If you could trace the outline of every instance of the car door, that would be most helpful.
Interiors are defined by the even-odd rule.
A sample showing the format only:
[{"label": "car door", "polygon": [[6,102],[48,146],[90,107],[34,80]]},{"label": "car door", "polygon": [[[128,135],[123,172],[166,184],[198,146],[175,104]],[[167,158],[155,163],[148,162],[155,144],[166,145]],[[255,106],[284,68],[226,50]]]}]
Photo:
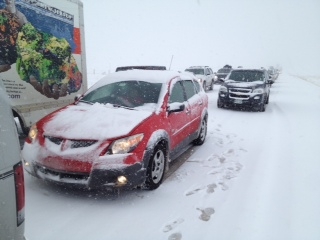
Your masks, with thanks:
[{"label": "car door", "polygon": [[[191,109],[188,101],[187,101],[185,92],[182,81],[178,80],[180,81],[175,82],[171,88],[169,99],[169,106],[168,119],[170,126],[170,136],[171,140],[170,145],[172,151],[175,152],[177,151],[185,145],[190,132],[190,119]],[[171,112],[169,111],[182,105],[184,105],[184,109],[181,111],[177,111]]]},{"label": "car door", "polygon": [[190,107],[190,111],[189,118],[190,116],[189,123],[189,132],[190,136],[198,130],[201,122],[201,114],[203,106],[203,100],[198,93],[196,86],[197,83],[191,79],[187,79],[189,80],[183,80],[183,85],[186,93],[187,101]]}]

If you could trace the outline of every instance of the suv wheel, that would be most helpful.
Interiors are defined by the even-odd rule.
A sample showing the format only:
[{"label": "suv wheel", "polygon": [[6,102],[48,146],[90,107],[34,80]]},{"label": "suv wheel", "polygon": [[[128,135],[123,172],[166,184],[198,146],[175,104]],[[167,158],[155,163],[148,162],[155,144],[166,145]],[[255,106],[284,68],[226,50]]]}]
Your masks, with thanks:
[{"label": "suv wheel", "polygon": [[222,102],[221,102],[219,98],[217,102],[217,107],[220,108],[224,107],[223,106]]},{"label": "suv wheel", "polygon": [[203,83],[203,87],[204,91],[207,91],[206,82],[204,81]]},{"label": "suv wheel", "polygon": [[214,80],[212,79],[210,86],[210,90],[213,90],[214,86]]},{"label": "suv wheel", "polygon": [[261,112],[265,112],[265,102],[263,102],[260,106],[259,112],[260,111]]}]

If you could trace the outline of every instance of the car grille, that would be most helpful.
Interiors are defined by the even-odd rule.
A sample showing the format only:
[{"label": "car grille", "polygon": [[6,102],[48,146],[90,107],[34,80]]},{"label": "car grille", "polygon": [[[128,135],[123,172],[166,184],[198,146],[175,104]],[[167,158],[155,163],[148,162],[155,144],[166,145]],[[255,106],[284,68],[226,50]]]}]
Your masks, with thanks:
[{"label": "car grille", "polygon": [[51,175],[53,177],[58,177],[60,180],[65,179],[70,179],[81,181],[81,180],[86,181],[88,180],[89,176],[89,174],[75,173],[68,173],[60,172],[53,170],[47,168],[39,165],[35,165],[36,169],[42,173],[47,175]]},{"label": "car grille", "polygon": [[252,89],[238,88],[229,88],[229,96],[230,98],[243,99],[249,99],[250,95],[250,94],[252,91]]},{"label": "car grille", "polygon": [[96,140],[70,140],[56,137],[50,136],[46,136],[44,137],[53,143],[57,145],[59,145],[64,141],[69,141],[70,143],[70,148],[79,148],[88,147],[96,143],[98,141]]}]

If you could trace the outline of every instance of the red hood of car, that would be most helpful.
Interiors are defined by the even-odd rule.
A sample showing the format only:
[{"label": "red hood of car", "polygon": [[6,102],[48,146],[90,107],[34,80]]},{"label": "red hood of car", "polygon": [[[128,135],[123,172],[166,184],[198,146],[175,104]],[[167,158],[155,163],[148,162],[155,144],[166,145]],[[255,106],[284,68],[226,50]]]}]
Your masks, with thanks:
[{"label": "red hood of car", "polygon": [[70,139],[94,139],[96,140],[113,138],[129,134],[138,124],[153,114],[153,111],[136,110],[132,110],[121,108],[117,108],[100,104],[88,105],[90,104],[82,104],[80,105],[70,105],[58,111],[53,113],[44,119],[43,120],[43,130],[45,135],[53,136],[57,136]]}]

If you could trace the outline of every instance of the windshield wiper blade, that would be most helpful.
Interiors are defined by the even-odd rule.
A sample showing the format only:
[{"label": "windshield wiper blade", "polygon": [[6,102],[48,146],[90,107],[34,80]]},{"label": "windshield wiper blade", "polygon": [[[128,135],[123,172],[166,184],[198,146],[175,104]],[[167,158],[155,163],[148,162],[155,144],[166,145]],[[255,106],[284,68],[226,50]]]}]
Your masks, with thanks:
[{"label": "windshield wiper blade", "polygon": [[78,101],[81,102],[86,103],[92,105],[93,105],[93,103],[88,101],[82,100]]},{"label": "windshield wiper blade", "polygon": [[122,108],[130,110],[136,110],[136,109],[121,105],[117,104],[113,104],[112,103],[113,107],[120,108]]}]

